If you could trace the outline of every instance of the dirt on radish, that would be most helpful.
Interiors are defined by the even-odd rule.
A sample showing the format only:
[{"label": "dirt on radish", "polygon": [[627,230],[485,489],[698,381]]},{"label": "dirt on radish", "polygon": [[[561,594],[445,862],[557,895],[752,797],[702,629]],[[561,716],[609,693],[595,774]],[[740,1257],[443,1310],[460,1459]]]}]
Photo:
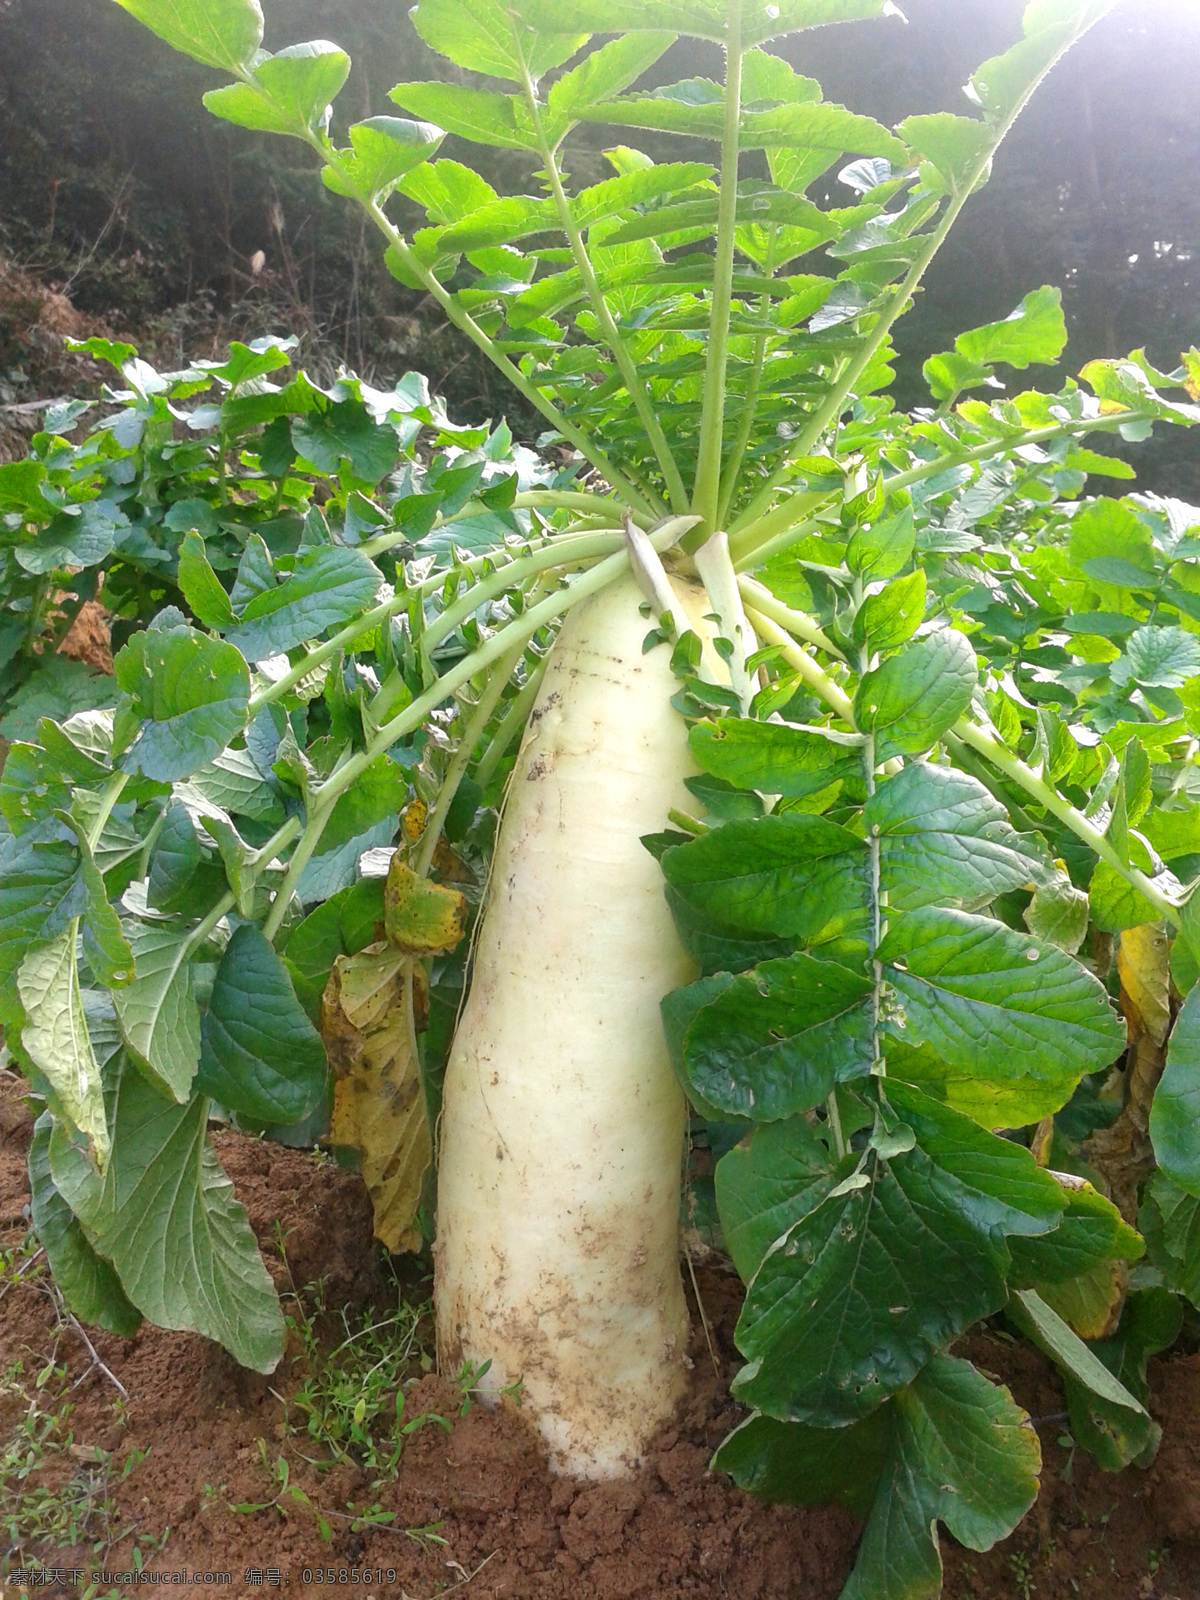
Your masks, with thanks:
[{"label": "dirt on radish", "polygon": [[[275,1568],[302,1589],[304,1572],[383,1570],[386,1579],[358,1592],[427,1600],[452,1590],[477,1600],[671,1600],[685,1596],[759,1600],[834,1600],[849,1570],[857,1529],[839,1508],[807,1512],[762,1505],[706,1471],[710,1453],[739,1416],[725,1388],[738,1363],[732,1340],[742,1288],[730,1270],[714,1259],[697,1272],[721,1375],[715,1371],[693,1305],[690,1388],[679,1414],[654,1440],[645,1466],[633,1480],[590,1486],[552,1477],[530,1430],[518,1413],[472,1405],[462,1417],[462,1388],[414,1366],[405,1415],[440,1414],[410,1435],[397,1476],[380,1486],[352,1463],[314,1469],[303,1456],[319,1454],[302,1431],[287,1430],[281,1398],[293,1401],[304,1368],[295,1337],[281,1369],[269,1380],[239,1368],[217,1345],[144,1325],[132,1341],[91,1333],[97,1354],[130,1393],[125,1409],[73,1330],[60,1325],[43,1282],[18,1281],[0,1298],[0,1451],[20,1450],[34,1377],[50,1357],[67,1369],[70,1447],[46,1452],[36,1473],[5,1488],[5,1518],[44,1487],[63,1500],[109,1502],[108,1527],[120,1536],[103,1560],[109,1572],[133,1566],[135,1544],[148,1571],[230,1571],[234,1595],[260,1592],[257,1574]],[[1179,1354],[1151,1363],[1153,1409],[1164,1425],[1163,1449],[1151,1471],[1108,1475],[1057,1442],[1066,1428],[1061,1386],[1040,1355],[987,1329],[961,1352],[1006,1383],[1036,1422],[1046,1460],[1042,1497],[1013,1537],[986,1555],[960,1550],[943,1537],[948,1597],[959,1600],[1192,1600],[1200,1591],[1200,1354]],[[328,1314],[350,1306],[364,1327],[389,1304],[386,1270],[371,1239],[370,1205],[359,1180],[322,1159],[234,1134],[218,1134],[217,1145],[280,1286],[325,1279]],[[18,1249],[26,1232],[26,1153],[32,1125],[17,1082],[0,1082],[0,1248]],[[20,1558],[60,1569],[99,1569],[93,1547],[107,1520],[99,1512],[73,1547],[28,1539],[10,1554],[7,1593]],[[294,1482],[328,1520],[333,1537],[321,1539],[314,1510],[285,1499],[283,1508],[240,1514],[231,1505],[270,1502],[278,1487],[269,1470],[283,1454]],[[389,1525],[352,1533],[350,1506],[396,1513]],[[78,1587],[38,1586],[38,1594],[80,1594]],[[10,1376],[17,1361],[24,1365],[24,1399]],[[98,1593],[143,1591],[144,1587],[108,1583]],[[121,1481],[121,1469],[139,1452],[149,1452]],[[39,1398],[43,1410],[55,1408],[50,1386]],[[280,1232],[288,1243],[286,1267],[276,1245]]]}]

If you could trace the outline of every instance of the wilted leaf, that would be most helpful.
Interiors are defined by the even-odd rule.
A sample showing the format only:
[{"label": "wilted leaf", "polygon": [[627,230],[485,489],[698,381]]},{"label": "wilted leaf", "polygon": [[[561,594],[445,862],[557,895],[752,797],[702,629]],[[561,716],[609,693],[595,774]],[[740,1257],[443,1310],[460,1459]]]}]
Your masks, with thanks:
[{"label": "wilted leaf", "polygon": [[431,955],[452,951],[465,934],[467,905],[463,893],[419,877],[397,854],[391,861],[385,888],[385,925],[389,941],[399,949],[413,955]]},{"label": "wilted leaf", "polygon": [[415,1049],[415,994],[406,994],[407,985],[417,986],[419,967],[407,956],[381,943],[354,955],[337,957],[322,1002],[322,1029],[337,1076],[329,1143],[358,1150],[362,1157],[362,1173],[373,1202],[375,1236],[392,1252],[419,1249],[422,1235],[414,1225],[426,1173],[434,1156],[422,1076]]}]

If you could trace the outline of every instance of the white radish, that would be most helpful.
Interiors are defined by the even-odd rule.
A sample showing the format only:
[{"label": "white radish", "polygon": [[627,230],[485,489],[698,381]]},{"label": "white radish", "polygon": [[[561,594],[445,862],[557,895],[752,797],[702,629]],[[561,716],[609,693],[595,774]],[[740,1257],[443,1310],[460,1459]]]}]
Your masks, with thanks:
[{"label": "white radish", "polygon": [[[521,1380],[523,1410],[538,1426],[555,1471],[592,1479],[618,1477],[635,1467],[654,1431],[670,1416],[685,1388],[688,1321],[679,1270],[678,1225],[686,1105],[668,1060],[659,1009],[662,996],[697,976],[672,927],[659,866],[638,837],[666,826],[670,809],[690,803],[682,778],[691,771],[684,722],[669,703],[677,685],[665,647],[641,651],[650,623],[639,612],[640,592],[632,578],[619,581],[570,613],[552,654],[508,792],[470,992],[446,1072],[439,1175],[435,1295],[442,1370],[491,1360],[481,1387],[491,1396]],[[699,588],[685,598],[697,617],[709,609]]]}]

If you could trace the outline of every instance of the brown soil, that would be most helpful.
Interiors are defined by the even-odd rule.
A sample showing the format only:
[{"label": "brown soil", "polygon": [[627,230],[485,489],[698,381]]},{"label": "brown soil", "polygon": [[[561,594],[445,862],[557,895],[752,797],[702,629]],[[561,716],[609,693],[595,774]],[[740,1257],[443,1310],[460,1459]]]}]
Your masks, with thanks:
[{"label": "brown soil", "polygon": [[[396,1478],[377,1484],[353,1465],[311,1466],[309,1440],[285,1429],[280,1399],[296,1389],[302,1364],[296,1344],[271,1380],[240,1371],[222,1350],[196,1337],[144,1327],[128,1342],[93,1332],[96,1353],[130,1393],[124,1407],[75,1332],[61,1323],[43,1281],[0,1288],[0,1373],[23,1359],[28,1379],[54,1350],[74,1384],[73,1445],[29,1480],[54,1486],[95,1468],[96,1450],[112,1453],[105,1492],[136,1531],[112,1547],[103,1563],[110,1573],[133,1565],[135,1544],[148,1571],[232,1572],[223,1594],[258,1594],[278,1568],[280,1587],[354,1581],[358,1594],[424,1600],[453,1591],[473,1600],[671,1600],[685,1596],[757,1600],[836,1600],[852,1559],[856,1528],[837,1508],[806,1512],[760,1505],[706,1470],[712,1449],[738,1415],[724,1387],[738,1360],[730,1338],[740,1299],[737,1280],[715,1263],[698,1275],[722,1374],[718,1377],[702,1336],[695,1341],[693,1392],[679,1419],[658,1437],[641,1474],[630,1482],[590,1487],[551,1478],[520,1414],[472,1406],[464,1417],[460,1387],[414,1370],[404,1414],[442,1416],[411,1434]],[[1200,1585],[1200,1356],[1161,1360],[1154,1369],[1154,1405],[1165,1426],[1163,1450],[1151,1471],[1109,1476],[1058,1446],[1065,1409],[1056,1377],[1036,1353],[993,1332],[974,1337],[965,1353],[1008,1383],[1035,1421],[1047,1460],[1042,1498],[1012,1539],[984,1557],[945,1543],[947,1600],[1198,1600]],[[370,1205],[360,1180],[317,1157],[221,1132],[215,1140],[281,1288],[325,1278],[327,1305],[386,1306],[385,1267],[371,1242]],[[16,1082],[0,1080],[0,1245],[18,1246],[27,1228],[24,1159],[31,1125]],[[276,1492],[259,1454],[262,1439],[269,1463],[286,1454],[294,1482],[333,1526],[326,1543],[310,1506],[284,1499],[281,1509],[239,1514],[233,1504],[270,1501]],[[69,1550],[25,1542],[19,1555],[62,1569],[95,1570],[96,1524]],[[391,1525],[351,1532],[347,1505],[396,1513]],[[0,1451],[22,1422],[23,1404],[0,1392]],[[150,1452],[121,1482],[117,1475],[134,1450]],[[80,1588],[42,1586],[28,1593],[83,1594]],[[107,1580],[98,1593],[145,1591]],[[287,1240],[287,1266],[276,1248],[277,1226]],[[406,1534],[433,1526],[436,1540]]]}]

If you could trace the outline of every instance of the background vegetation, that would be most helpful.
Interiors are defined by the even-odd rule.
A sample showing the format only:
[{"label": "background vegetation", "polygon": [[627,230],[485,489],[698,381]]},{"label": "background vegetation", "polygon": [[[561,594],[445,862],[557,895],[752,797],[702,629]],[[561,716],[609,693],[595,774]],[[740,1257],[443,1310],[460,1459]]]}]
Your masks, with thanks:
[{"label": "background vegetation", "polygon": [[[170,359],[194,355],[231,333],[298,332],[306,363],[389,375],[417,365],[466,422],[506,409],[519,436],[541,431],[427,301],[390,279],[359,218],[319,184],[314,159],[302,147],[221,124],[204,112],[199,98],[220,76],[160,46],[111,0],[0,0],[0,255],[68,288],[73,303]],[[926,281],[927,294],[897,330],[902,372],[916,380],[925,356],[950,346],[957,331],[1008,313],[1030,287],[1061,285],[1070,336],[1061,372],[1075,372],[1086,358],[1119,356],[1148,337],[1150,359],[1169,365],[1180,350],[1200,341],[1200,111],[1193,65],[1200,55],[1200,10],[1187,0],[1146,0],[1116,9],[1059,67],[1012,133],[990,184],[975,200]],[[973,65],[1013,36],[1021,0],[903,0],[904,21],[891,21],[889,56],[867,42],[869,22],[788,38],[774,48],[825,85],[827,95],[890,124],[904,114],[952,106]],[[455,76],[455,67],[426,48],[396,0],[295,0],[267,14],[268,49],[301,37],[335,36],[355,62],[335,115],[343,124],[389,109],[385,91],[396,81]],[[1140,460],[1161,493],[1200,495],[1200,470],[1184,436],[1156,439]],[[523,187],[525,157],[450,140],[442,153],[470,160],[501,190]],[[713,70],[709,47],[685,39],[656,68],[662,82]],[[594,175],[576,155],[579,180],[603,177],[596,130]],[[17,360],[0,327],[0,375]],[[900,380],[898,406],[922,403]],[[662,137],[662,154],[679,156],[678,142]]]}]

